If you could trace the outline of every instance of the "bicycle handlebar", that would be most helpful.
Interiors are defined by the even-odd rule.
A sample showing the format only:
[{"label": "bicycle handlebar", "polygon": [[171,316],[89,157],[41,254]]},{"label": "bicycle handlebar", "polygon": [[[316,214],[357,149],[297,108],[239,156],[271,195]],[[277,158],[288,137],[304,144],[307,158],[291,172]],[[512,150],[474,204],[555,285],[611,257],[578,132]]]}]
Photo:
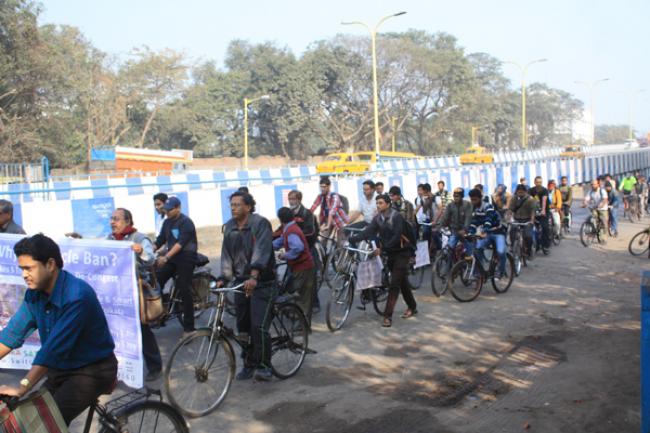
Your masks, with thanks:
[{"label": "bicycle handlebar", "polygon": [[1,395],[0,396],[0,402],[1,402],[6,404],[8,409],[11,411],[15,410],[19,402],[20,398],[15,396]]},{"label": "bicycle handlebar", "polygon": [[230,292],[239,293],[246,293],[242,290],[239,290],[244,287],[244,283],[241,283],[237,285],[232,287],[213,288],[209,288],[212,293],[226,293]]}]

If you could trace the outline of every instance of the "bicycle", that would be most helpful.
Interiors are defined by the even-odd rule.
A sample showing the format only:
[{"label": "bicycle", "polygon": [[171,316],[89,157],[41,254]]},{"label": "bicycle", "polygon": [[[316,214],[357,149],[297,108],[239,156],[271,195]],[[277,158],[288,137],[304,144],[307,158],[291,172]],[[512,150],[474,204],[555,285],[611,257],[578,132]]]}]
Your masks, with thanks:
[{"label": "bicycle", "polygon": [[[336,284],[331,293],[326,309],[326,323],[330,332],[335,332],[341,329],[349,316],[353,304],[356,279],[356,270],[359,263],[364,260],[371,258],[374,250],[371,245],[366,249],[349,246],[344,247],[337,268]],[[365,309],[365,305],[371,302],[377,314],[383,315],[388,297],[388,288],[390,277],[388,268],[384,265],[382,272],[382,286],[363,290],[360,297],[363,309]]]},{"label": "bicycle", "polygon": [[649,253],[649,259],[650,257],[650,227],[649,227],[634,235],[629,242],[628,249],[631,255],[635,256],[639,256],[647,252]]},{"label": "bicycle", "polygon": [[572,222],[572,213],[570,208],[567,204],[567,206],[563,206],[564,209],[562,222],[561,226],[562,232],[566,235],[570,234]]},{"label": "bicycle", "polygon": [[[429,264],[415,268],[415,261],[410,266],[408,278],[409,283],[412,289],[416,290],[420,288],[424,279],[425,270],[427,266],[432,266],[437,253],[435,244],[432,240],[434,235],[431,229],[430,238],[425,240],[427,241],[429,257]],[[421,222],[418,229],[418,241],[424,241],[423,227],[429,227],[433,229],[435,224],[430,222],[429,223]]]},{"label": "bicycle", "polygon": [[[513,239],[510,248],[510,252],[513,258],[515,270],[515,275],[518,276],[521,274],[522,267],[526,267],[528,264],[529,257],[533,254],[534,248],[529,252],[525,241],[524,230],[532,223],[528,222],[524,223],[512,222],[509,225],[508,236]],[[515,231],[513,236],[512,232],[513,228]]]},{"label": "bicycle", "polygon": [[562,238],[562,233],[561,226],[556,228],[556,224],[554,214],[558,214],[560,212],[556,209],[550,209],[551,214],[549,216],[549,231],[551,239],[551,244],[555,246],[559,246],[561,242]]},{"label": "bicycle", "polygon": [[[211,318],[209,327],[203,328],[179,342],[173,350],[166,367],[164,377],[164,385],[171,404],[186,416],[193,418],[206,415],[216,410],[226,397],[235,376],[236,364],[232,341],[243,350],[249,348],[250,342],[236,335],[234,331],[223,323],[227,293],[242,293],[243,283],[231,287],[221,288],[212,288],[211,292],[217,295],[217,306]],[[291,301],[292,295],[281,295],[273,300],[271,311],[272,317],[269,330],[271,337],[271,369],[274,376],[280,379],[287,379],[297,374],[303,363],[308,352],[309,325],[301,309]]]},{"label": "bicycle", "polygon": [[448,286],[447,281],[449,273],[452,267],[460,258],[464,257],[464,243],[459,241],[453,249],[449,244],[449,239],[451,235],[451,231],[447,229],[440,229],[442,248],[436,258],[432,267],[431,283],[432,291],[437,297],[441,297],[446,293]]},{"label": "bicycle", "polygon": [[506,252],[506,270],[503,276],[499,279],[495,278],[499,260],[495,250],[493,252],[487,271],[478,256],[478,250],[475,243],[482,237],[475,235],[468,235],[464,237],[474,244],[473,253],[468,257],[456,263],[452,268],[449,274],[448,283],[448,289],[456,300],[460,302],[470,302],[477,298],[481,291],[485,280],[490,279],[494,290],[499,294],[505,293],[510,287],[514,278],[514,262],[511,254]]},{"label": "bicycle", "polygon": [[[134,391],[112,400],[103,405],[97,401],[89,408],[84,425],[83,433],[90,433],[95,414],[98,420],[100,433],[168,433],[172,432],[183,433],[189,433],[189,426],[179,411],[172,406],[163,402],[161,392],[147,389]],[[6,403],[10,411],[14,411],[20,400],[16,397],[7,397],[1,396],[0,400]],[[158,396],[158,400],[149,400],[149,396]]]},{"label": "bicycle", "polygon": [[640,197],[635,194],[629,194],[626,196],[624,196],[624,202],[627,202],[627,205],[624,209],[624,217],[627,217],[630,222],[633,223],[640,220],[642,216],[642,212],[640,204]]},{"label": "bicycle", "polygon": [[[600,217],[600,212],[596,209],[590,209],[590,214],[582,224],[580,230],[580,240],[583,246],[587,248],[592,244],[598,243],[602,244],[605,240],[601,233],[603,233],[605,228],[604,223]],[[596,224],[592,221],[596,219]]]},{"label": "bicycle", "polygon": [[[191,282],[191,288],[194,305],[194,315],[196,320],[206,311],[212,308],[215,304],[215,300],[209,289],[218,281],[211,273],[211,268],[207,266],[210,260],[204,255],[198,253],[198,258]],[[164,314],[152,328],[164,327],[170,318],[176,317],[182,326],[183,325],[182,312],[182,300],[176,288],[176,276],[171,281],[165,288],[168,288],[168,292],[162,294]],[[228,312],[234,316],[234,304],[231,300],[228,305]]]}]

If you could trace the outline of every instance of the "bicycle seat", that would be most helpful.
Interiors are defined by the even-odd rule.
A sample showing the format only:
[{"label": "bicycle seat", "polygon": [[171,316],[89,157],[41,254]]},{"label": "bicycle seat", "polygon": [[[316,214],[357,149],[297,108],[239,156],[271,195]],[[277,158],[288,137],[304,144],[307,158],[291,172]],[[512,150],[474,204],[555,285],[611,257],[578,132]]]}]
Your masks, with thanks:
[{"label": "bicycle seat", "polygon": [[197,254],[197,259],[195,265],[198,267],[202,267],[207,265],[210,261],[208,257],[202,254],[198,253]]}]

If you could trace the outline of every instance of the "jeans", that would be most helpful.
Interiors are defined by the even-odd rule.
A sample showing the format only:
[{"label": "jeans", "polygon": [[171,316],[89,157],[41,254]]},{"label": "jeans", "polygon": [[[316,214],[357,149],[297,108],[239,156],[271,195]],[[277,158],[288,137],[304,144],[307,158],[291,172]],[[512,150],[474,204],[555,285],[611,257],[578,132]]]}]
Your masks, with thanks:
[{"label": "jeans", "polygon": [[[457,245],[461,238],[461,237],[456,234],[451,234],[449,237],[448,241],[448,245],[452,250],[456,248]],[[463,240],[464,246],[466,253],[467,256],[470,256],[473,250],[473,245],[472,243],[467,241],[468,240]]]},{"label": "jeans", "polygon": [[276,286],[274,282],[259,282],[251,297],[246,297],[244,294],[236,293],[235,298],[237,321],[237,327],[240,334],[248,334],[251,338],[251,344],[243,348],[242,353],[242,357],[245,367],[250,368],[271,368],[271,341],[269,330],[272,318],[272,314],[271,310],[276,294]]},{"label": "jeans", "polygon": [[194,263],[186,261],[169,261],[156,272],[156,277],[160,287],[164,287],[169,279],[176,276],[175,286],[176,292],[179,295],[182,302],[183,314],[183,327],[186,332],[194,331],[194,309],[191,282],[195,266]]},{"label": "jeans", "polygon": [[618,211],[618,207],[615,207],[609,210],[609,218],[611,229],[613,233],[617,233],[618,231],[618,214],[617,216]]},{"label": "jeans", "polygon": [[389,256],[387,265],[390,270],[391,274],[389,293],[384,316],[386,318],[391,319],[400,291],[408,307],[412,311],[416,311],[417,305],[409,284],[408,278],[409,270],[410,253],[402,252]]},{"label": "jeans", "polygon": [[541,228],[542,233],[541,234],[541,239],[542,245],[541,245],[544,249],[548,249],[550,246],[550,239],[551,241],[550,234],[549,220],[548,213],[545,216],[537,215],[536,218]]},{"label": "jeans", "polygon": [[117,360],[113,354],[110,357],[92,364],[73,370],[60,370],[50,369],[47,374],[47,379],[44,386],[52,395],[67,426],[86,409],[96,402],[99,396],[111,392],[117,377]]},{"label": "jeans", "polygon": [[506,242],[505,235],[501,234],[488,234],[487,238],[479,239],[476,244],[477,252],[477,257],[485,264],[487,261],[484,254],[484,249],[488,247],[492,243],[495,247],[495,252],[499,259],[499,266],[498,270],[501,275],[505,274],[506,266]]}]

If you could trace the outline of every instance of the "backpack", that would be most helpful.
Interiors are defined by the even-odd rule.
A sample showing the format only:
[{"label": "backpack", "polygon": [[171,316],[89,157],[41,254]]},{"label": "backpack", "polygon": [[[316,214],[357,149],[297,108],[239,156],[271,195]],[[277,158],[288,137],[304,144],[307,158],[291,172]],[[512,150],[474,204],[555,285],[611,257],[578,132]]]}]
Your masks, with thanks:
[{"label": "backpack", "polygon": [[339,193],[338,195],[341,201],[342,207],[346,215],[350,214],[349,213],[349,202],[347,198],[343,195]]}]

